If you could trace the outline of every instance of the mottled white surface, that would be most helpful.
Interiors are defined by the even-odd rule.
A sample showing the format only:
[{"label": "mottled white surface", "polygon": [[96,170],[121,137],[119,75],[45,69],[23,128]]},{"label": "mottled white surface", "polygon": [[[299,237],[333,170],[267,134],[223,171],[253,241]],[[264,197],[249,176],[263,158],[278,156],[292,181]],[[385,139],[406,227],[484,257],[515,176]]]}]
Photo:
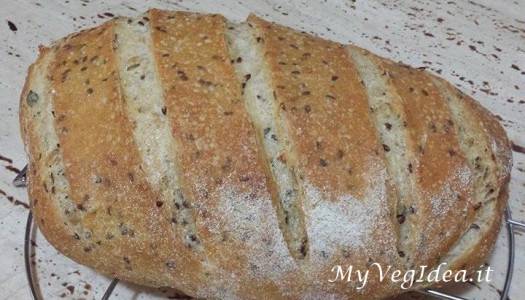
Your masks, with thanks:
[{"label": "mottled white surface", "polygon": [[[270,20],[341,42],[355,44],[383,56],[402,61],[415,67],[426,67],[460,87],[501,118],[511,140],[518,145],[525,146],[525,0],[509,0],[395,1],[333,0],[315,4],[311,1],[221,1],[151,1],[39,0],[1,1],[0,13],[0,172],[0,299],[30,299],[23,261],[23,234],[28,210],[16,202],[28,202],[25,189],[15,188],[10,184],[15,175],[13,167],[20,169],[26,164],[26,158],[19,135],[18,100],[29,64],[36,58],[38,44],[48,45],[53,41],[82,28],[90,27],[108,20],[111,15],[106,13],[134,16],[150,7],[223,14],[234,21],[242,21],[251,11]],[[36,262],[41,290],[46,299],[67,298],[99,299],[110,281],[63,257],[52,248],[38,235],[36,239]],[[495,270],[490,283],[468,284],[454,288],[465,297],[473,299],[497,299],[503,283],[508,254],[506,230],[503,230],[494,253],[487,263]],[[514,164],[510,191],[510,202],[515,219],[525,220],[525,153],[514,152]],[[525,286],[525,230],[516,230],[517,251],[515,270],[510,299],[522,299]],[[130,285],[120,284],[115,291],[119,299],[154,299],[154,295],[164,298],[174,295],[172,291],[148,290]]]}]

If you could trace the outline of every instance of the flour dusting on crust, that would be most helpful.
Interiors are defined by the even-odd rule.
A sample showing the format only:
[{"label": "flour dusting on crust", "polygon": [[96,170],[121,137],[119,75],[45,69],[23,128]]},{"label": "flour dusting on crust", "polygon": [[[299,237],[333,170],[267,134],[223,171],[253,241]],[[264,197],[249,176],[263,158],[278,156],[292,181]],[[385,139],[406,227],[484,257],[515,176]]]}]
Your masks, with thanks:
[{"label": "flour dusting on crust", "polygon": [[[307,202],[306,207],[308,233],[312,255],[312,264],[316,266],[316,258],[337,256],[342,249],[347,249],[352,252],[367,248],[374,236],[373,232],[384,225],[387,206],[386,171],[384,166],[377,166],[379,164],[366,160],[366,164],[376,166],[370,168],[379,171],[375,176],[368,174],[367,178],[368,188],[363,199],[359,199],[350,194],[340,195],[332,200],[328,200],[321,189],[307,182],[305,184],[305,191]],[[376,240],[373,244],[377,244]]]}]

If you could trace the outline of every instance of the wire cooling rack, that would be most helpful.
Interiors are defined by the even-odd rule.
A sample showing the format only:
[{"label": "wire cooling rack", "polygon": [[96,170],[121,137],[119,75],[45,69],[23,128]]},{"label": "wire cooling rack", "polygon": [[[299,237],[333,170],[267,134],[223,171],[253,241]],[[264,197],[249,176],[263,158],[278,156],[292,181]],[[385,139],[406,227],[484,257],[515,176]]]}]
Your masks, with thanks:
[{"label": "wire cooling rack", "polygon": [[[509,256],[505,281],[503,289],[501,293],[500,300],[507,300],[513,276],[515,253],[515,238],[514,234],[515,226],[525,228],[525,223],[512,219],[512,213],[508,205],[507,206],[505,212],[506,227],[508,231],[509,243]],[[30,241],[34,226],[33,225],[33,220],[31,211],[29,211],[26,225],[25,234],[24,252],[25,268],[27,278],[33,300],[41,300],[33,276],[33,271],[32,264],[30,259],[31,253]],[[468,299],[447,293],[432,289],[425,290],[420,290],[415,292],[434,297],[438,299],[453,300],[468,300]],[[26,187],[27,179],[26,173],[27,171],[27,165],[20,172],[13,181],[13,185],[17,187]],[[106,300],[110,298],[115,288],[119,282],[119,280],[115,278],[110,283],[101,299],[102,300]]]}]

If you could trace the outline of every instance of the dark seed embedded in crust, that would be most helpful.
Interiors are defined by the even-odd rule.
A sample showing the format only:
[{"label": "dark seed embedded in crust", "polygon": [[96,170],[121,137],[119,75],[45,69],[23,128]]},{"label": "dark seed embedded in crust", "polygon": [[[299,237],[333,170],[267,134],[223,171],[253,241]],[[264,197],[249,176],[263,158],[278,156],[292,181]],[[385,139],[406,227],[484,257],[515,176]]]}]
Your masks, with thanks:
[{"label": "dark seed embedded in crust", "polygon": [[311,111],[311,106],[310,105],[306,105],[305,104],[304,109],[306,113],[310,113]]},{"label": "dark seed embedded in crust", "polygon": [[397,219],[399,224],[403,224],[405,222],[406,218],[406,214],[407,210],[405,205],[401,205],[403,206],[398,207],[396,217]]},{"label": "dark seed embedded in crust", "polygon": [[135,232],[126,225],[122,223],[119,226],[121,235],[127,235],[131,237],[133,237]]},{"label": "dark seed embedded in crust", "polygon": [[169,269],[171,270],[175,269],[175,263],[172,261],[167,261],[166,263],[165,261],[165,266]]},{"label": "dark seed embedded in crust", "polygon": [[39,98],[38,94],[37,94],[31,90],[30,90],[26,98],[26,100],[27,104],[31,107],[35,105],[39,100]]},{"label": "dark seed embedded in crust", "polygon": [[344,155],[344,154],[343,150],[339,149],[337,152],[337,157],[338,159],[342,159]]},{"label": "dark seed embedded in crust", "polygon": [[323,150],[324,148],[322,144],[322,141],[317,140],[315,143],[316,145],[316,149],[319,150]]},{"label": "dark seed embedded in crust", "polygon": [[322,167],[326,167],[328,164],[326,160],[322,158],[320,158],[320,164]]},{"label": "dark seed embedded in crust", "polygon": [[158,26],[156,26],[155,29],[160,32],[166,33],[167,32],[165,28]]},{"label": "dark seed embedded in crust", "polygon": [[181,70],[177,71],[177,73],[179,77],[182,81],[187,81],[189,79],[184,71],[179,71]]},{"label": "dark seed embedded in crust", "polygon": [[71,69],[68,69],[62,73],[62,77],[61,78],[62,82],[65,82],[68,78],[71,71]]},{"label": "dark seed embedded in crust", "polygon": [[406,218],[406,216],[404,215],[400,215],[402,216],[398,216],[397,219],[399,224],[403,224],[405,222]]},{"label": "dark seed embedded in crust", "polygon": [[420,145],[419,144],[418,149],[419,153],[421,154],[425,154],[424,148]]},{"label": "dark seed embedded in crust", "polygon": [[371,265],[372,265],[374,261],[373,259],[369,257],[367,260],[367,261],[365,265],[368,269]]},{"label": "dark seed embedded in crust", "polygon": [[139,67],[140,65],[140,63],[135,63],[135,64],[128,66],[126,70],[129,71],[133,70]]},{"label": "dark seed embedded in crust", "polygon": [[307,240],[305,237],[302,241],[300,251],[303,257],[306,257],[307,253]]}]

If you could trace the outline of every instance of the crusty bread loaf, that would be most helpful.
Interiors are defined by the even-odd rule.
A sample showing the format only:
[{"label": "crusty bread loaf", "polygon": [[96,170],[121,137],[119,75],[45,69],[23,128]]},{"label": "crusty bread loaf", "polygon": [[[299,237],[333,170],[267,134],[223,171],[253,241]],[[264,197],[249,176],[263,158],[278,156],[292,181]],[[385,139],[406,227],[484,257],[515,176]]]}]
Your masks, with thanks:
[{"label": "crusty bread loaf", "polygon": [[[453,273],[465,268],[470,273],[483,263],[497,237],[506,200],[512,156],[504,130],[488,111],[446,82],[429,73],[384,59],[358,48],[328,41],[250,16],[244,24],[232,24],[219,15],[206,15],[153,9],[134,19],[120,18],[64,38],[49,48],[42,47],[37,61],[30,68],[20,105],[21,129],[29,159],[29,195],[36,222],[48,241],[65,255],[104,274],[144,285],[174,287],[193,297],[230,299],[323,298],[375,299],[403,293],[400,283],[380,279],[375,263],[404,271],[427,265],[430,271],[444,261]],[[357,289],[358,283],[344,280],[331,283],[336,265],[371,272],[364,289]],[[416,283],[411,290],[428,287],[433,282]]]}]

